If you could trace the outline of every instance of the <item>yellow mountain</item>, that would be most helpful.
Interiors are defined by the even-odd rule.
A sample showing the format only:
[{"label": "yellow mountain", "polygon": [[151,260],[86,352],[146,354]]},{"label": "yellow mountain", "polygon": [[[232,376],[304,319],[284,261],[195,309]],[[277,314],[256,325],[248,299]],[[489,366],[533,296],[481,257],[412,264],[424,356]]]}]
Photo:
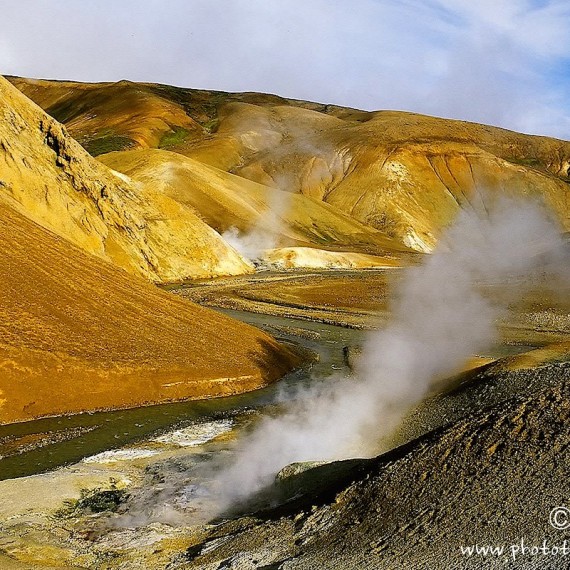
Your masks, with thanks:
[{"label": "yellow mountain", "polygon": [[179,152],[227,169],[241,176],[264,184],[287,187],[291,191],[324,201],[367,225],[383,231],[406,245],[422,251],[432,250],[442,229],[449,224],[459,209],[478,205],[486,194],[530,195],[545,201],[555,212],[566,229],[570,229],[570,143],[542,137],[533,137],[486,126],[398,112],[371,112],[365,121],[341,119],[318,112],[291,106],[262,107],[241,103],[232,103],[220,108],[220,122],[215,137],[202,143],[180,147]]},{"label": "yellow mountain", "polygon": [[259,330],[174,296],[82,250],[40,226],[5,204],[0,203],[0,397],[0,424],[80,411],[138,406],[152,403],[232,394],[258,388],[279,377],[297,363],[297,357]]},{"label": "yellow mountain", "polygon": [[69,133],[86,147],[91,154],[95,155],[114,150],[121,150],[136,146],[145,147],[157,147],[163,135],[169,132],[171,125],[190,133],[196,131],[202,134],[202,127],[187,115],[182,107],[160,97],[134,83],[123,81],[117,83],[89,84],[61,81],[47,81],[9,78],[18,88],[60,122],[65,123]]},{"label": "yellow mountain", "polygon": [[166,293],[147,282],[251,271],[250,265],[190,209],[149,186],[112,171],[92,157],[56,122],[5,80],[0,78],[0,339],[0,425],[44,416],[232,394],[258,388],[277,378],[297,364],[298,358],[261,331]]},{"label": "yellow mountain", "polygon": [[142,275],[153,281],[171,281],[189,278],[243,273],[251,270],[249,264],[214,231],[187,208],[148,186],[133,181],[112,171],[93,158],[67,134],[66,130],[5,80],[0,79],[0,201],[9,204],[31,219],[70,241],[88,252],[110,261],[132,273]]},{"label": "yellow mountain", "polygon": [[310,246],[339,251],[359,251],[387,257],[393,257],[404,253],[407,249],[380,231],[363,224],[339,210],[323,202],[301,194],[293,193],[259,184],[173,152],[155,149],[115,152],[98,157],[104,164],[127,175],[131,179],[154,188],[182,205],[190,208],[213,228],[225,236],[232,228],[245,235],[256,232],[261,249],[292,246]]},{"label": "yellow mountain", "polygon": [[[549,204],[566,229],[570,229],[569,194],[570,143],[546,137],[531,136],[483,125],[393,111],[367,112],[253,93],[227,93],[185,89],[160,85],[120,82],[116,84],[78,84],[11,78],[20,89],[69,126],[73,134],[94,154],[129,148],[162,147],[262,185],[303,195],[330,205],[338,211],[417,250],[428,251],[433,248],[442,229],[449,224],[459,209],[479,204],[484,196],[494,192],[535,196]],[[145,132],[144,136],[133,132],[135,122]]]}]

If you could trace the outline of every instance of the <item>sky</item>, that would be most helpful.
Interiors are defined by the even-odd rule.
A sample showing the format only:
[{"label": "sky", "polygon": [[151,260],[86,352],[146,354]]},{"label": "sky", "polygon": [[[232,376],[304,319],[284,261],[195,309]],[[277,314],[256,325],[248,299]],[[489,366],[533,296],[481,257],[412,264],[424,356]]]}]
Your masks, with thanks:
[{"label": "sky", "polygon": [[524,132],[570,139],[570,0],[56,0],[0,0],[0,74],[85,81],[113,81],[124,79],[229,91],[262,91],[290,97],[371,110],[396,109],[486,123]]}]

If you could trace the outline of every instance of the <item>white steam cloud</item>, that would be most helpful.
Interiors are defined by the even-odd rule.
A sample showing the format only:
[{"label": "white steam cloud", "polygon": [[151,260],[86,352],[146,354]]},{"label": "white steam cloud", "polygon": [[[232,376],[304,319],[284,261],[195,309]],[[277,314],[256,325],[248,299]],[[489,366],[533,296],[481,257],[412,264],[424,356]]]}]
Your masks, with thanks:
[{"label": "white steam cloud", "polygon": [[291,193],[281,189],[286,187],[281,179],[279,188],[272,189],[268,196],[267,203],[264,211],[259,216],[254,226],[246,231],[241,231],[236,227],[231,227],[222,233],[222,238],[247,259],[258,263],[263,261],[265,252],[279,246],[281,234],[287,231],[287,227],[284,218],[287,214],[290,206],[291,198]]},{"label": "white steam cloud", "polygon": [[237,227],[231,227],[222,234],[223,239],[239,252],[242,256],[251,261],[258,262],[262,260],[265,251],[276,247],[277,243],[277,236],[262,228],[255,227],[251,232],[241,232]]},{"label": "white steam cloud", "polygon": [[178,524],[207,519],[225,512],[231,507],[272,483],[279,470],[293,462],[333,460],[376,455],[388,447],[390,437],[408,411],[425,397],[436,382],[459,371],[470,356],[495,346],[497,339],[497,322],[533,281],[531,277],[548,268],[565,280],[569,282],[565,246],[558,227],[541,206],[529,201],[487,197],[478,207],[460,212],[455,222],[442,237],[435,253],[425,256],[423,264],[406,270],[392,303],[391,322],[383,329],[369,334],[354,376],[315,380],[312,387],[284,400],[280,413],[267,415],[253,426],[253,430],[239,439],[231,451],[190,469],[166,466],[159,479],[160,484],[143,486],[119,524],[130,526],[156,520]]},{"label": "white steam cloud", "polygon": [[[235,119],[233,125],[236,133],[241,133],[242,144],[262,157],[267,153],[271,156],[270,160],[260,162],[262,169],[270,180],[268,191],[264,199],[264,208],[253,226],[244,231],[234,226],[223,232],[222,237],[244,257],[255,262],[264,262],[264,253],[283,245],[283,237],[297,239],[304,237],[297,233],[295,227],[296,220],[290,214],[295,202],[292,194],[303,193],[304,177],[313,174],[309,184],[318,185],[320,177],[333,179],[332,172],[343,172],[346,151],[337,152],[333,146],[323,142],[313,124],[290,119],[287,112],[279,109],[266,116],[264,112],[255,118],[247,117]],[[305,165],[300,174],[290,169],[290,164]],[[247,177],[248,164],[237,174]],[[314,168],[314,163],[317,159],[322,169]]]},{"label": "white steam cloud", "polygon": [[423,265],[408,269],[392,308],[392,321],[387,328],[370,334],[358,364],[356,377],[332,379],[298,398],[282,416],[263,418],[251,434],[240,441],[229,465],[219,465],[217,480],[221,494],[220,510],[269,484],[280,469],[292,462],[326,460],[377,454],[382,448],[382,440],[393,431],[407,411],[424,397],[434,381],[459,371],[468,357],[493,345],[497,336],[495,323],[506,308],[489,299],[483,291],[485,285],[505,284],[510,292],[520,291],[519,282],[562,249],[562,241],[557,227],[542,208],[532,203],[501,199],[479,210],[462,211],[455,223],[442,238],[436,252],[426,258]]}]

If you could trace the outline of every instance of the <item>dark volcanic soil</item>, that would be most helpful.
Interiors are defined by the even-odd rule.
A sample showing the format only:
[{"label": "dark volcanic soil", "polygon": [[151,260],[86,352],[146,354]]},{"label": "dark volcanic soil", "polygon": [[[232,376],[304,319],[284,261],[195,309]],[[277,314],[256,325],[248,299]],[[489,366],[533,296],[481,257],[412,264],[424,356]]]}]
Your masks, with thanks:
[{"label": "dark volcanic soil", "polygon": [[[323,487],[320,495],[299,499],[286,510],[268,512],[227,522],[213,529],[208,539],[188,551],[187,560],[176,567],[188,569],[340,569],[345,570],[380,569],[531,568],[570,568],[570,546],[568,553],[516,552],[523,539],[526,546],[562,546],[570,531],[554,529],[548,521],[554,507],[570,506],[570,365],[550,364],[539,369],[544,381],[533,393],[515,397],[431,433],[376,459],[361,461],[335,482],[330,466],[317,467],[308,473]],[[461,548],[475,545],[504,547],[503,554],[463,554]],[[520,382],[523,371],[511,372],[513,381]],[[306,472],[298,476],[299,487],[307,483]],[[510,382],[508,373],[499,381]],[[562,523],[566,520],[564,511],[558,520]]]}]

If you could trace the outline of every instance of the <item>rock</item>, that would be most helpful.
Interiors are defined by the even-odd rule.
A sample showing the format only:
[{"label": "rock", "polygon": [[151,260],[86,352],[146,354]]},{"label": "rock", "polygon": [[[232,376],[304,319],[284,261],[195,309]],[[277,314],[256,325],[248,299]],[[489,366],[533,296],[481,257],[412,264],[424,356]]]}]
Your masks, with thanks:
[{"label": "rock", "polygon": [[281,483],[286,480],[290,478],[298,475],[316,467],[318,467],[327,463],[326,461],[309,461],[307,462],[299,462],[288,465],[281,469],[277,474],[275,478],[277,483]]},{"label": "rock", "polygon": [[343,355],[344,363],[351,369],[349,370],[354,370],[358,359],[362,353],[362,348],[357,346],[343,346]]}]

